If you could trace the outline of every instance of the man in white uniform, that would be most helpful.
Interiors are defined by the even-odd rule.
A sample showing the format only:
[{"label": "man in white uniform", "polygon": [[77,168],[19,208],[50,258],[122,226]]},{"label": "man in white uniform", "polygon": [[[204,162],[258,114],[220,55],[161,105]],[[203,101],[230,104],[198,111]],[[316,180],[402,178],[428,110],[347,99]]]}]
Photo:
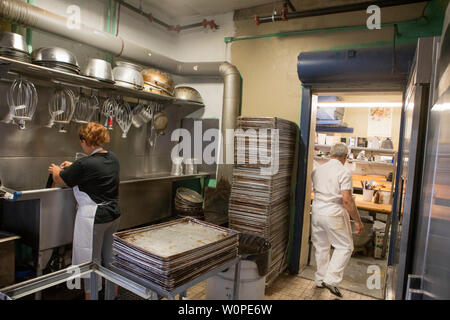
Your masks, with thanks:
[{"label": "man in white uniform", "polygon": [[[314,246],[317,269],[315,276],[316,285],[320,288],[327,288],[334,296],[343,297],[337,286],[342,280],[344,270],[350,258],[354,248],[349,214],[355,222],[356,234],[363,232],[363,226],[352,195],[352,174],[344,165],[347,158],[348,148],[343,142],[333,145],[330,152],[331,158],[327,163],[314,169],[312,173],[312,179],[314,191],[314,200],[312,206],[311,238]],[[330,261],[330,245],[335,249]]]}]

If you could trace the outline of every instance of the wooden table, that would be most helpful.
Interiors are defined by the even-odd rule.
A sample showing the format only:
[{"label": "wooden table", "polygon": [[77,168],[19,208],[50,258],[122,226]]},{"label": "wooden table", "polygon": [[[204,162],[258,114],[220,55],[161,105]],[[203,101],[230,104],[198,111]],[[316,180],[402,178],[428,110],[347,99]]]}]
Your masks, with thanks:
[{"label": "wooden table", "polygon": [[[379,204],[372,202],[363,200],[363,195],[357,194],[352,194],[355,198],[355,203],[358,209],[370,211],[368,212],[373,213],[379,213],[386,214],[387,216],[383,243],[382,256],[384,259],[386,252],[388,235],[391,224],[392,216],[392,204]],[[315,199],[314,198],[314,192],[311,193],[311,200]]]}]

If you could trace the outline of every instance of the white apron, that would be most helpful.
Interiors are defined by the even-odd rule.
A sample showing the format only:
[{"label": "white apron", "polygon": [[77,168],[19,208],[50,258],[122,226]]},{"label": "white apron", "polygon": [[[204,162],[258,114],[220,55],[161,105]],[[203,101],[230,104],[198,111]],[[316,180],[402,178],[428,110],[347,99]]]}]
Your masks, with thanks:
[{"label": "white apron", "polygon": [[[79,190],[78,185],[73,188],[74,195],[78,205],[75,222],[72,255],[72,265],[78,265],[83,263],[92,261],[93,245],[93,232],[95,216],[97,210],[98,204],[91,199],[88,194]],[[99,148],[92,152],[92,155],[103,149]]]}]

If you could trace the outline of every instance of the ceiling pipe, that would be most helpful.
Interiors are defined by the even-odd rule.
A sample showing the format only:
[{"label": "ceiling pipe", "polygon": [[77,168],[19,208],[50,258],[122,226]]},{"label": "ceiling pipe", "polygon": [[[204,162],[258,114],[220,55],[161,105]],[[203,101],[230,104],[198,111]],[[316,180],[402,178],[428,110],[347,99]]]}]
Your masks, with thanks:
[{"label": "ceiling pipe", "polygon": [[297,11],[289,13],[287,13],[285,9],[280,15],[272,15],[263,17],[255,16],[254,19],[256,25],[263,23],[273,22],[278,21],[287,21],[291,19],[295,19],[300,18],[317,16],[340,13],[355,11],[365,10],[371,5],[376,5],[380,7],[386,7],[402,5],[421,2],[429,2],[426,0],[382,0],[378,1],[375,1],[358,3],[339,6],[335,6],[324,8],[301,11]]},{"label": "ceiling pipe", "polygon": [[[222,131],[235,128],[240,105],[241,89],[240,74],[236,67],[227,62],[220,61],[214,62],[183,62],[172,59],[149,49],[115,35],[109,34],[80,24],[79,29],[70,28],[67,18],[58,15],[35,6],[24,3],[19,0],[0,0],[0,17],[10,22],[23,25],[61,36],[68,39],[91,46],[126,60],[146,66],[152,66],[180,76],[222,77],[224,81],[224,92],[222,114]],[[229,169],[223,171],[223,166],[219,164],[217,178],[224,177],[231,183],[231,174]],[[226,155],[226,146],[234,143],[233,139],[223,135],[222,140],[222,152]]]},{"label": "ceiling pipe", "polygon": [[150,13],[144,12],[141,8],[137,8],[123,0],[115,0],[120,4],[134,12],[147,18],[150,22],[154,22],[164,27],[169,31],[173,31],[180,32],[181,30],[185,30],[198,27],[202,27],[206,28],[208,25],[213,29],[218,29],[218,27],[215,23],[214,20],[208,21],[205,19],[201,22],[183,26],[175,25],[170,25],[156,18]]}]

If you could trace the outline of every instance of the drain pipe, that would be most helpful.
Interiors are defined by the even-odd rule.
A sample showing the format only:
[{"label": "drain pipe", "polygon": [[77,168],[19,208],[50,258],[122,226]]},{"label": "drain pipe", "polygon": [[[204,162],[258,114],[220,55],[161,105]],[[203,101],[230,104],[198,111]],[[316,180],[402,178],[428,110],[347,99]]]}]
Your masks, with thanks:
[{"label": "drain pipe", "polygon": [[[19,0],[0,0],[0,17],[12,23],[16,23],[58,35],[65,38],[94,47],[118,57],[146,66],[153,66],[164,70],[170,73],[183,76],[223,77],[224,81],[224,91],[221,129],[223,134],[222,148],[224,163],[228,163],[225,158],[233,159],[234,146],[234,138],[226,135],[226,129],[235,129],[239,110],[241,93],[240,75],[236,67],[226,62],[181,62],[170,58],[118,36],[100,31],[80,23],[79,28],[73,28],[68,22],[67,18],[29,4],[24,3]],[[217,178],[223,177],[231,182],[232,165],[220,164],[218,168]]]}]

